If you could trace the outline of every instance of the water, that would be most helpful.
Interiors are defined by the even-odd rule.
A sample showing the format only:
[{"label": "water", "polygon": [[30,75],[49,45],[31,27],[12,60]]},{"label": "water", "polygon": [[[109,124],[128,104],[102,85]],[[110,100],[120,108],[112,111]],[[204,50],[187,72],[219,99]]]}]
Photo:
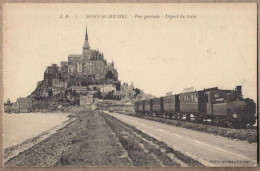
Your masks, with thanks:
[{"label": "water", "polygon": [[10,147],[10,146],[19,144],[21,143],[27,139],[32,138],[58,125],[59,125],[70,118],[66,117],[70,114],[60,113],[22,113],[18,114],[2,114],[4,115],[3,120],[4,118],[4,148]]}]

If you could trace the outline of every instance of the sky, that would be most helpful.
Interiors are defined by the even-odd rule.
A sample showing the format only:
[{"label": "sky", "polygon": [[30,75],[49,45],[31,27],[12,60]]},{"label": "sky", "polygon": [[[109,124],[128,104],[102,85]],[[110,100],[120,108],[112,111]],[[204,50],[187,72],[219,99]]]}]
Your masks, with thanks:
[{"label": "sky", "polygon": [[[257,56],[256,3],[217,4],[115,4],[17,4],[13,3],[4,5],[4,100],[10,98],[13,102],[19,97],[26,97],[36,88],[37,82],[43,80],[43,75],[46,67],[54,63],[61,65],[59,61],[66,61],[69,54],[81,54],[87,24],[89,41],[91,49],[98,49],[110,63],[113,59],[118,72],[121,82],[134,83],[135,87],[142,89],[146,93],[150,93],[156,96],[164,96],[167,92],[180,93],[186,88],[193,87],[196,91],[204,88],[217,87],[225,89],[233,89],[237,85],[241,85],[244,96],[256,100],[257,96],[256,82],[257,76]],[[109,17],[116,14],[117,18]]]}]

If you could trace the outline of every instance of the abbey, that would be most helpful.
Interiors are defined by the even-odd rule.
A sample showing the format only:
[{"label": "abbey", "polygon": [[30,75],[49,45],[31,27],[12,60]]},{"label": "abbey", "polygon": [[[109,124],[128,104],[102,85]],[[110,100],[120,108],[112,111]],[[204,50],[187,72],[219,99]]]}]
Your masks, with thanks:
[{"label": "abbey", "polygon": [[6,112],[14,111],[18,112],[39,111],[51,111],[60,109],[60,106],[66,106],[73,105],[93,107],[93,109],[99,105],[100,108],[100,101],[102,101],[102,106],[104,100],[112,101],[115,100],[124,103],[130,102],[140,94],[143,94],[137,97],[143,97],[144,93],[139,89],[134,87],[133,82],[130,87],[126,82],[121,85],[121,81],[118,78],[118,73],[114,66],[114,62],[108,63],[104,57],[103,53],[99,52],[99,50],[91,49],[89,43],[87,29],[86,27],[85,40],[83,45],[81,54],[70,54],[67,61],[61,61],[59,67],[56,63],[46,67],[44,74],[43,80],[37,82],[36,88],[30,95],[25,98],[20,98],[12,104],[12,108],[10,102],[5,105]]},{"label": "abbey", "polygon": [[64,94],[66,90],[72,90],[78,92],[86,92],[90,90],[91,85],[95,85],[95,90],[97,89],[98,85],[103,84],[101,85],[115,86],[121,83],[118,79],[118,73],[114,66],[114,62],[108,63],[104,57],[103,53],[101,53],[97,50],[91,49],[88,40],[88,36],[87,29],[86,27],[85,40],[82,49],[82,54],[72,54],[68,56],[68,61],[61,61],[60,66],[53,64],[47,67],[44,74],[44,79],[41,81],[39,81],[35,90],[29,97],[46,97],[59,94]]},{"label": "abbey", "polygon": [[68,56],[68,61],[61,61],[61,72],[66,75],[71,76],[82,76],[90,78],[97,80],[108,79],[116,81],[118,80],[118,75],[117,71],[114,67],[114,62],[110,63],[109,63],[104,59],[104,55],[97,50],[91,49],[88,40],[88,36],[87,29],[86,27],[85,41],[83,45],[82,52],[82,54],[72,54]]}]

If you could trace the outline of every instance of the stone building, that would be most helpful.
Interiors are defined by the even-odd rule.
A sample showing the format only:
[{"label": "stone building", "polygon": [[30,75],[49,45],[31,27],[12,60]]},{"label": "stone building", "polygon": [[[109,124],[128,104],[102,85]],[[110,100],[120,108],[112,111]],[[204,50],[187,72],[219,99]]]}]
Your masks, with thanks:
[{"label": "stone building", "polygon": [[114,62],[108,63],[104,57],[103,53],[99,52],[99,50],[91,49],[89,43],[88,34],[86,29],[85,37],[85,41],[82,47],[82,54],[70,54],[67,61],[61,61],[59,66],[52,64],[51,66],[47,66],[44,75],[44,80],[38,82],[37,86],[35,90],[30,97],[36,97],[38,98],[47,97],[63,93],[69,89],[74,90],[78,93],[85,93],[91,91],[87,86],[95,85],[93,91],[98,91],[97,87],[104,84],[106,85],[115,84],[115,82],[118,82],[118,73],[114,66]]},{"label": "stone building", "polygon": [[88,40],[88,35],[87,30],[86,28],[85,41],[82,48],[82,54],[72,54],[68,56],[68,61],[62,61],[61,64],[61,72],[66,76],[62,76],[64,77],[72,75],[80,75],[84,76],[97,80],[105,79],[109,72],[110,77],[107,77],[107,79],[112,79],[115,81],[119,80],[118,79],[118,75],[117,71],[114,67],[114,63],[113,62],[108,64],[104,57],[103,53],[100,53],[99,50],[90,49],[90,46]]},{"label": "stone building", "polygon": [[16,102],[13,103],[12,107],[12,111],[15,112],[20,113],[18,112],[24,113],[31,112],[33,108],[33,99],[31,98],[18,98]]},{"label": "stone building", "polygon": [[5,104],[4,102],[4,112],[7,113],[11,113],[12,111],[12,104],[9,98]]},{"label": "stone building", "polygon": [[112,92],[112,91],[116,92],[116,87],[112,84],[107,84],[109,85],[99,86],[101,92],[106,92],[104,93]]},{"label": "stone building", "polygon": [[74,91],[79,94],[82,93],[87,93],[88,89],[88,87],[86,86],[72,86],[69,88],[73,91]]},{"label": "stone building", "polygon": [[19,104],[20,112],[26,112],[24,113],[28,112],[31,112],[33,107],[33,99],[31,98],[19,98],[18,100]]},{"label": "stone building", "polygon": [[56,95],[57,94],[62,93],[64,94],[67,87],[67,83],[68,85],[67,81],[60,81],[60,79],[53,79],[52,84],[52,95]]},{"label": "stone building", "polygon": [[94,98],[93,94],[89,94],[85,96],[81,95],[80,98],[80,106],[82,106],[86,108],[84,109],[91,110],[95,110],[97,107],[97,105]]},{"label": "stone building", "polygon": [[80,98],[80,106],[92,105],[90,104],[94,103],[94,101],[93,94],[89,94],[85,96],[81,95]]},{"label": "stone building", "polygon": [[58,89],[66,89],[67,87],[67,81],[63,81],[65,82],[58,80],[60,79],[53,79],[52,83],[52,87]]},{"label": "stone building", "polygon": [[13,103],[12,108],[12,112],[17,113],[21,112],[20,111],[19,104],[19,102],[17,101]]}]

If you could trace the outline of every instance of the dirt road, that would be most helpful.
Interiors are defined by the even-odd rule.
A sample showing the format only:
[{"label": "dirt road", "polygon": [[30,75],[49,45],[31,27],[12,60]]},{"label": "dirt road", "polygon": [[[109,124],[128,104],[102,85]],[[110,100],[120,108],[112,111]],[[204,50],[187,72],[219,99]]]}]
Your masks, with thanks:
[{"label": "dirt road", "polygon": [[255,166],[257,163],[257,143],[250,144],[246,142],[237,141],[222,137],[218,136],[211,135],[204,133],[183,128],[168,125],[152,121],[139,118],[116,113],[106,113],[126,123],[135,127],[145,133],[159,140],[165,142],[169,146],[194,159],[206,166],[229,166],[242,167]]},{"label": "dirt road", "polygon": [[123,156],[125,152],[123,148],[120,147],[120,144],[108,125],[106,123],[101,115],[97,112],[87,112],[79,115],[77,119],[63,128],[59,130],[54,134],[46,139],[27,150],[12,158],[5,163],[5,166],[9,167],[18,166],[22,167],[27,166],[33,167],[67,166],[131,166],[131,162],[129,161],[127,156]]},{"label": "dirt road", "polygon": [[204,166],[199,162],[191,158],[168,146],[164,143],[157,140],[140,131],[134,127],[124,123],[109,115],[96,111],[89,112],[84,111],[78,114],[75,114],[73,122],[60,126],[59,129],[45,139],[36,142],[37,138],[27,140],[27,143],[32,144],[30,147],[19,150],[19,145],[5,150],[5,166],[9,167],[24,166],[32,166],[36,167],[40,166],[44,167],[55,166],[115,166],[119,167],[128,166],[193,166]]}]

